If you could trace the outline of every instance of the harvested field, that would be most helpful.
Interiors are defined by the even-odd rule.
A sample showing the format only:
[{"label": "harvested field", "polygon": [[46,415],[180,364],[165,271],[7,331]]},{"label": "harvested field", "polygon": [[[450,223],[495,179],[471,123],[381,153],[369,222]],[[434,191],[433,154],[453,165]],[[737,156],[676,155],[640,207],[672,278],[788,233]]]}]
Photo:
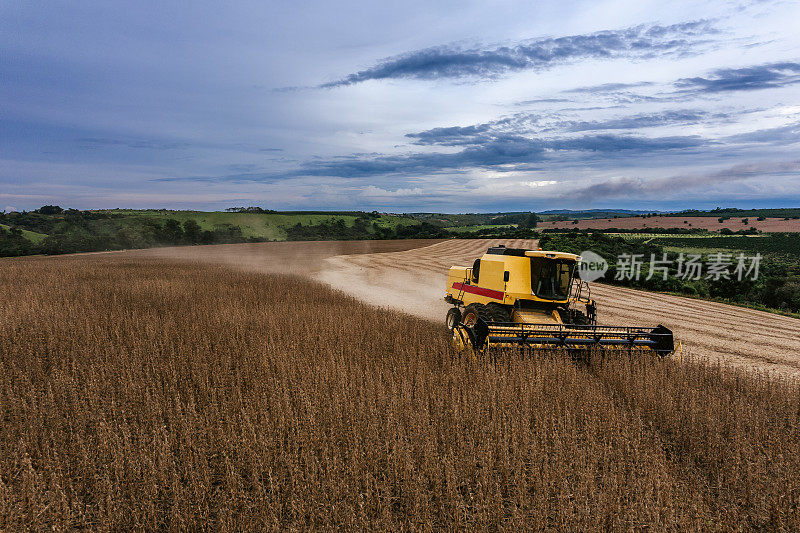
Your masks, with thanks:
[{"label": "harvested field", "polygon": [[[793,530],[800,528],[800,390],[794,384],[694,361],[608,359],[588,366],[570,363],[565,357],[505,358],[494,364],[461,360],[449,352],[446,336],[438,324],[369,306],[323,286],[292,277],[241,271],[224,265],[153,258],[139,253],[6,260],[0,273],[0,413],[0,530],[137,529],[245,530],[340,529]],[[472,256],[472,249],[457,248],[452,255]],[[447,242],[430,247],[441,252]]]},{"label": "harvested field", "polygon": [[[323,281],[349,295],[376,306],[400,311],[441,323],[449,306],[443,300],[447,269],[453,265],[469,265],[491,245],[504,244],[510,246],[535,247],[536,241],[476,239],[466,240],[428,241],[424,240],[394,241],[273,243],[151,249],[124,253],[145,257],[167,258],[223,264],[247,271],[301,274]],[[654,325],[661,323],[673,330],[688,352],[703,359],[800,378],[800,319],[713,302],[592,283],[592,295],[599,303],[599,322],[611,325]]]},{"label": "harvested field", "polygon": [[151,258],[165,258],[183,261],[202,262],[229,266],[239,269],[262,272],[277,272],[297,274],[308,274],[318,271],[324,259],[336,256],[403,251],[427,246],[439,242],[435,240],[370,240],[366,241],[321,241],[275,242],[267,243],[155,248],[123,252],[127,254]]},{"label": "harvested field", "polygon": [[592,219],[580,220],[575,224],[571,221],[543,222],[538,225],[540,229],[556,228],[561,229],[607,229],[612,228],[625,229],[682,228],[702,229],[716,231],[726,228],[735,231],[748,229],[753,227],[764,232],[800,232],[800,219],[767,218],[761,222],[754,217],[749,217],[747,225],[742,222],[743,217],[727,219],[721,223],[714,217],[686,217],[654,216],[648,218],[636,217]]},{"label": "harvested field", "polygon": [[[794,318],[719,303],[592,283],[592,295],[599,305],[598,322],[610,325],[656,325],[661,323],[670,328],[691,354],[712,362],[719,362],[786,375],[800,377],[800,320]],[[504,242],[509,246],[534,246],[534,241],[449,240],[422,248],[390,253],[330,257],[325,263],[330,266],[319,274],[321,279],[346,292],[370,303],[405,311],[442,323],[449,305],[442,300],[448,268],[453,265],[469,265],[495,243]]]},{"label": "harvested field", "polygon": [[536,240],[448,240],[427,246],[410,250],[386,253],[330,257],[325,262],[325,267],[318,274],[319,279],[349,294],[374,305],[402,311],[437,322],[442,324],[449,305],[443,301],[448,270],[453,265],[471,266],[474,260],[485,252],[488,247],[497,244],[520,247],[536,247]]}]

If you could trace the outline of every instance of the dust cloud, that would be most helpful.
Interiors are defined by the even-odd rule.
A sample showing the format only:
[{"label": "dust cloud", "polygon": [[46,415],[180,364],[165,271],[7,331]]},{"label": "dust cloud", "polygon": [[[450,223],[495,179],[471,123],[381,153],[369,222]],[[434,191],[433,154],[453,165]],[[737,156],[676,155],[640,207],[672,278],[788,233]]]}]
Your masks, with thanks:
[{"label": "dust cloud", "polygon": [[[187,261],[210,262],[250,271],[284,273],[312,278],[377,307],[398,310],[443,324],[448,305],[443,300],[448,269],[453,265],[468,266],[490,246],[498,244],[535,249],[536,240],[485,240],[322,242],[291,242],[152,249],[128,253]],[[686,353],[713,362],[719,362],[800,378],[800,319],[720,303],[630,289],[592,282],[591,294],[598,304],[598,323],[610,325],[652,327],[660,323],[673,330],[676,340],[683,344]]]}]

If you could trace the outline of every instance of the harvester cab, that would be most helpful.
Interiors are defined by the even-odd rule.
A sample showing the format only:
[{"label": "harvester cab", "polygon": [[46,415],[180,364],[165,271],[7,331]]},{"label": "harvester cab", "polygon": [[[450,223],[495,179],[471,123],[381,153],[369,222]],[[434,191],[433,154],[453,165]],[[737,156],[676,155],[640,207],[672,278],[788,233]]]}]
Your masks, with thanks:
[{"label": "harvester cab", "polygon": [[453,344],[458,349],[482,352],[491,347],[530,347],[539,349],[556,348],[580,349],[605,348],[654,351],[662,356],[674,352],[673,332],[661,325],[654,328],[642,327],[597,326],[597,304],[591,297],[589,285],[578,277],[579,255],[563,252],[509,248],[497,246],[490,249],[470,267],[451,267],[448,276],[445,300],[453,306],[447,313],[446,322],[453,335]]}]

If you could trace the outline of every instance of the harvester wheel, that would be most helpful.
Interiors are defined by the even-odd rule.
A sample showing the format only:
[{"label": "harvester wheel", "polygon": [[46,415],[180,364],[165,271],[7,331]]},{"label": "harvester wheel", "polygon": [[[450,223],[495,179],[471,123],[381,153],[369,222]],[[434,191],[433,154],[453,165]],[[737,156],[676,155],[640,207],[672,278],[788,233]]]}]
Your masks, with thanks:
[{"label": "harvester wheel", "polygon": [[482,304],[470,304],[465,309],[462,319],[463,324],[469,327],[474,327],[481,319],[485,322],[491,322],[491,317],[486,307]]},{"label": "harvester wheel", "polygon": [[462,318],[461,312],[458,308],[454,307],[447,311],[446,320],[446,324],[449,330],[451,331],[460,323]]},{"label": "harvester wheel", "polygon": [[489,303],[486,307],[488,314],[491,318],[491,322],[498,323],[508,323],[512,322],[511,317],[506,308],[499,304],[493,303]]},{"label": "harvester wheel", "polygon": [[487,325],[492,322],[492,315],[484,304],[469,304],[465,309],[462,317],[461,324],[454,330],[453,334],[459,333],[466,334],[469,339],[470,350],[472,350],[473,355],[477,352],[482,352],[488,330]]}]

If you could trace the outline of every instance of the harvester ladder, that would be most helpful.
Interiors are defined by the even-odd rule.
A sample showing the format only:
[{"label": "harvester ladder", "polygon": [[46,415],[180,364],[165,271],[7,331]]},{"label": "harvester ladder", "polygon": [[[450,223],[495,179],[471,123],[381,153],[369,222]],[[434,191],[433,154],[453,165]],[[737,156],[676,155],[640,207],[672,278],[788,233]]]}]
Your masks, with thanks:
[{"label": "harvester ladder", "polygon": [[586,300],[590,299],[590,287],[588,282],[583,280],[574,280],[571,289],[570,300],[581,301],[583,297],[584,288],[586,292]]},{"label": "harvester ladder", "polygon": [[467,268],[465,274],[465,278],[463,281],[459,290],[458,297],[457,299],[463,304],[464,287],[469,281],[472,277],[472,268]]}]

